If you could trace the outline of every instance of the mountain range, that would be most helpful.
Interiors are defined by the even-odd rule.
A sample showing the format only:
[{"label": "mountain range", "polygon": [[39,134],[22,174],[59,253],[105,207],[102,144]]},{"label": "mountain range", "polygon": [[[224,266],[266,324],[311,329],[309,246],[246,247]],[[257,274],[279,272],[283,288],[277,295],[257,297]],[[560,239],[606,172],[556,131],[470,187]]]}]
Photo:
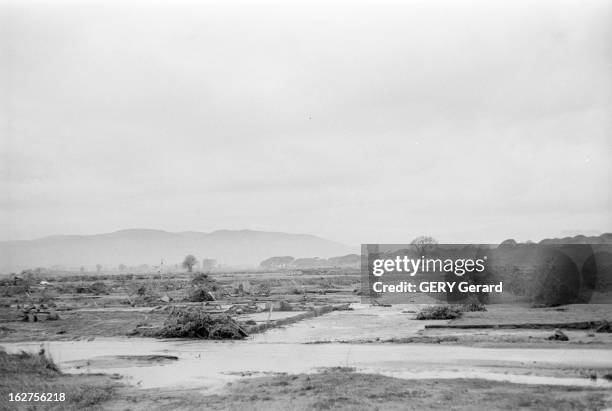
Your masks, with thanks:
[{"label": "mountain range", "polygon": [[17,272],[27,268],[61,266],[67,268],[73,268],[83,266],[90,269],[97,264],[110,267],[115,267],[122,263],[128,266],[141,264],[158,265],[163,260],[165,264],[173,265],[181,262],[187,254],[193,254],[199,260],[206,258],[216,259],[219,264],[235,266],[256,266],[263,260],[275,255],[291,255],[307,257],[329,257],[347,254],[358,251],[358,247],[352,247],[312,235],[248,230],[220,230],[209,233],[192,231],[186,232],[172,232],[150,229],[128,229],[105,234],[85,235],[63,235],[46,237],[34,240],[8,241],[0,241],[0,273]]}]

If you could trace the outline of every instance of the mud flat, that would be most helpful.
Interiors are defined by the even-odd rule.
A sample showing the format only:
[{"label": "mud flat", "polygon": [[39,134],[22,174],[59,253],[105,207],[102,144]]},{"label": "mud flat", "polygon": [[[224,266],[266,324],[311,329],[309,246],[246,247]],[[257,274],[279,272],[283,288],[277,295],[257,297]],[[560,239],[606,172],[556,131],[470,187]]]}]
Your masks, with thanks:
[{"label": "mud flat", "polygon": [[[177,286],[172,301],[133,307],[118,303],[121,295],[113,292],[101,298],[68,299],[70,306],[63,306],[61,293],[57,299],[60,320],[39,322],[0,321],[0,346],[9,352],[46,350],[67,375],[57,376],[59,380],[76,384],[69,376],[86,374],[90,384],[100,379],[104,408],[115,409],[309,409],[313,408],[370,409],[378,407],[386,409],[470,409],[487,403],[489,409],[542,408],[547,409],[598,409],[610,407],[612,364],[612,333],[595,333],[591,328],[566,330],[569,341],[549,341],[552,330],[537,324],[599,323],[611,319],[608,306],[568,306],[549,309],[522,307],[487,306],[487,312],[468,312],[456,320],[415,320],[416,313],[428,304],[410,304],[385,307],[359,303],[359,297],[345,286],[357,277],[338,277],[338,286],[322,277],[297,277],[302,282],[296,287],[296,276],[286,273],[264,295],[254,291],[236,293],[231,275],[215,284],[228,287],[223,299],[211,302],[187,302],[178,300],[191,286]],[[127,337],[136,329],[149,330],[159,328],[175,307],[187,307],[228,315],[249,326],[247,339],[236,341],[220,341]],[[254,290],[262,277],[257,274],[249,277]]]},{"label": "mud flat", "polygon": [[[43,344],[64,371],[74,375],[103,373],[122,376],[124,386],[117,388],[107,397],[109,409],[161,409],[170,405],[187,409],[265,409],[266,405],[281,408],[293,397],[303,409],[312,408],[319,399],[341,409],[364,409],[378,405],[384,408],[444,409],[453,403],[453,408],[466,409],[492,397],[500,399],[487,408],[494,409],[510,409],[533,406],[568,409],[600,409],[611,405],[612,384],[606,377],[612,370],[612,356],[609,350],[583,349],[564,350],[552,349],[498,349],[420,344],[326,344],[270,343],[251,341],[226,342],[114,338],[91,341],[57,341]],[[37,351],[41,345],[36,343],[2,344],[10,353],[22,350]],[[247,404],[249,397],[255,404]]]}]

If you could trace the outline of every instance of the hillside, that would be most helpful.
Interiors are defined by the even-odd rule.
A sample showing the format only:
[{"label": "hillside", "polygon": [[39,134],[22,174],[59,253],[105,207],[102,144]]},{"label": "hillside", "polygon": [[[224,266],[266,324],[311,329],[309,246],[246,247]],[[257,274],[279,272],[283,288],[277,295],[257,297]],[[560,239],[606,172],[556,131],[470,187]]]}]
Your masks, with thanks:
[{"label": "hillside", "polygon": [[142,229],[130,229],[105,234],[52,236],[34,240],[0,242],[0,272],[18,271],[26,268],[60,266],[74,268],[82,265],[91,268],[98,263],[107,266],[148,264],[157,266],[163,257],[166,264],[180,263],[186,254],[194,254],[198,259],[207,258],[214,258],[221,264],[237,266],[256,266],[261,261],[271,255],[294,255],[330,257],[355,251],[351,247],[311,235],[247,230],[220,230],[209,233],[199,232],[182,232],[174,233],[160,230]]}]

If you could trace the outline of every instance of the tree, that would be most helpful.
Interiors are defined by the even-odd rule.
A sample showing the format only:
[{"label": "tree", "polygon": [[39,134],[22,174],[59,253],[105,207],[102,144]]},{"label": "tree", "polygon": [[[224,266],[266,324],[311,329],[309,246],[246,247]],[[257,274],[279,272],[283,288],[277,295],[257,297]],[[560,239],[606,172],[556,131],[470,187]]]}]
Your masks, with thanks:
[{"label": "tree", "polygon": [[410,244],[413,245],[419,255],[424,254],[438,244],[437,240],[432,237],[428,236],[419,236],[412,240]]},{"label": "tree", "polygon": [[97,273],[100,273],[102,269],[102,265],[100,264],[96,264],[96,269]]},{"label": "tree", "polygon": [[127,268],[125,264],[120,264],[118,267],[118,269],[122,272]]},{"label": "tree", "polygon": [[182,266],[188,270],[188,272],[192,272],[193,268],[197,263],[197,260],[195,256],[191,255],[187,255],[184,260],[182,264]]}]

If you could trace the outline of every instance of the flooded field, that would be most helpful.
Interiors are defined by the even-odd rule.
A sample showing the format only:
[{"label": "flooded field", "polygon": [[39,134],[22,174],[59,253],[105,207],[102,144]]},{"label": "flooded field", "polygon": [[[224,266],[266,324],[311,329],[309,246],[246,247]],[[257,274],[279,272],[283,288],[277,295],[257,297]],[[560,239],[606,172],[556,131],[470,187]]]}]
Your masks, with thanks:
[{"label": "flooded field", "polygon": [[[344,380],[348,371],[364,384],[371,378],[387,378],[422,384],[426,381],[447,381],[450,387],[457,381],[469,380],[471,385],[488,387],[509,396],[513,389],[489,384],[505,384],[525,390],[557,390],[569,386],[576,396],[581,390],[599,401],[606,392],[612,394],[612,333],[596,333],[589,329],[564,329],[567,341],[550,340],[557,323],[607,320],[611,316],[607,305],[592,305],[537,309],[526,307],[489,306],[486,311],[465,313],[457,320],[416,320],[416,314],[432,303],[383,306],[361,302],[350,284],[358,280],[356,276],[299,276],[283,273],[273,280],[255,273],[237,280],[225,275],[213,280],[219,297],[216,301],[190,302],[185,300],[193,288],[188,279],[175,278],[172,291],[164,290],[163,284],[153,298],[136,300],[138,304],[125,304],[119,279],[108,278],[105,282],[110,292],[101,295],[87,294],[78,296],[57,294],[54,301],[60,319],[53,321],[5,321],[0,324],[0,346],[9,353],[46,351],[65,374],[72,375],[107,375],[126,388],[111,388],[129,398],[145,393],[149,396],[167,396],[197,401],[190,396],[204,396],[214,403],[210,396],[233,396],[235,384],[259,384],[263,381],[283,385],[306,378]],[[173,311],[186,309],[231,316],[249,331],[250,336],[241,340],[164,339],[147,336],[149,330],[158,330]],[[538,327],[507,329],[498,326],[511,325],[517,319]],[[4,308],[4,318],[9,319],[15,308]],[[238,284],[249,284],[249,290],[236,291]],[[267,292],[256,291],[265,280]],[[223,400],[218,405],[222,410],[230,400]],[[172,299],[166,302],[159,296],[170,295]]]},{"label": "flooded field", "polygon": [[[612,387],[612,382],[601,378],[594,379],[588,378],[592,373],[602,375],[612,368],[612,349],[514,348],[488,348],[441,344],[426,344],[342,343],[334,341],[399,338],[417,335],[427,323],[411,319],[403,310],[357,305],[355,311],[340,311],[300,322],[283,328],[273,329],[244,341],[211,341],[165,340],[134,338],[98,338],[92,341],[61,341],[1,344],[10,352],[25,350],[37,351],[42,345],[67,373],[117,373],[125,377],[128,382],[144,388],[198,388],[204,391],[219,389],[227,382],[243,376],[258,376],[277,373],[313,373],[328,367],[352,367],[361,372],[378,374],[408,379],[421,378],[449,379],[454,378],[475,378],[518,383],[594,387]],[[160,362],[154,359],[165,357],[177,358]],[[149,355],[150,361],[133,361]]]},{"label": "flooded field", "polygon": [[[66,373],[117,373],[127,377],[127,381],[143,388],[198,388],[204,391],[219,389],[227,382],[243,376],[256,376],[278,373],[313,373],[325,367],[354,367],[357,371],[409,379],[420,378],[475,378],[518,383],[575,386],[612,387],[612,382],[601,379],[591,380],[579,371],[612,369],[612,350],[494,349],[436,345],[334,344],[309,345],[292,343],[223,342],[157,341],[138,339],[102,339],[98,341],[52,342],[43,344]],[[161,363],[152,360],[150,364],[131,363],[129,356],[177,356],[178,360]],[[40,343],[3,344],[10,353],[24,349],[35,351],[40,348]],[[568,368],[574,371],[568,375]]]}]

